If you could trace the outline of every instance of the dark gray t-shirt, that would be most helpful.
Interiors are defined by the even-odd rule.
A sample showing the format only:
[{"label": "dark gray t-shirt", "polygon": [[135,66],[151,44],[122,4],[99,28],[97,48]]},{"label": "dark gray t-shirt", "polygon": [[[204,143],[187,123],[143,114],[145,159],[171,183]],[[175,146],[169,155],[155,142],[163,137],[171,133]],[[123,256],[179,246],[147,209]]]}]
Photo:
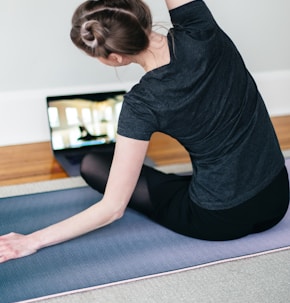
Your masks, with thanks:
[{"label": "dark gray t-shirt", "polygon": [[119,120],[118,133],[124,136],[141,140],[149,140],[152,134],[157,131],[168,134],[178,140],[190,154],[194,170],[189,192],[190,198],[201,207],[214,210],[231,208],[251,198],[268,185],[282,169],[284,162],[276,136],[263,101],[252,78],[247,70],[241,57],[233,43],[217,24],[203,1],[195,1],[170,11],[173,27],[168,35],[171,57],[171,63],[146,73],[138,84],[126,95]]}]

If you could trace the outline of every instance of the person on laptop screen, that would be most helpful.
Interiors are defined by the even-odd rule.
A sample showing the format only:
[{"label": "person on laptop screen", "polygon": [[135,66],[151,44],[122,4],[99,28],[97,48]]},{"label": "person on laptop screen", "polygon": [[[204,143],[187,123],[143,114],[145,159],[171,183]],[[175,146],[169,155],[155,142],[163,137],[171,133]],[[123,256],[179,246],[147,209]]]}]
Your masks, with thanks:
[{"label": "person on laptop screen", "polygon": [[[27,235],[11,233],[0,238],[0,262],[29,255],[42,248],[62,242],[100,228],[122,217],[127,206],[143,213],[156,222],[178,233],[191,237],[209,240],[230,240],[266,230],[277,224],[286,213],[289,202],[289,184],[283,156],[262,98],[235,45],[217,24],[203,0],[166,0],[173,26],[166,35],[153,31],[151,14],[147,5],[142,0],[101,0],[85,2],[78,7],[72,18],[71,38],[75,45],[90,56],[109,66],[116,67],[135,63],[143,67],[146,73],[139,82],[125,96],[119,119],[117,141],[114,154],[100,152],[87,155],[82,162],[81,173],[89,185],[104,194],[102,200],[75,216]],[[193,172],[191,176],[165,174],[143,164],[151,135],[156,131],[165,133],[177,139],[187,150],[192,160]]]}]

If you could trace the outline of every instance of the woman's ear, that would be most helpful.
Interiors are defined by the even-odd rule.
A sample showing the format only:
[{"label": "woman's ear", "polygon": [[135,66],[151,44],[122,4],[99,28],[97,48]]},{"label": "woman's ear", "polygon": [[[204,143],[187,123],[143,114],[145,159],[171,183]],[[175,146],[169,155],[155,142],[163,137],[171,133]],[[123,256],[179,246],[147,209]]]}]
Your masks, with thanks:
[{"label": "woman's ear", "polygon": [[96,58],[102,63],[106,65],[115,67],[127,65],[133,62],[126,56],[114,53],[111,53],[107,58],[99,57]]},{"label": "woman's ear", "polygon": [[123,56],[115,53],[110,53],[112,54],[109,54],[108,58],[113,64],[113,65],[117,64],[118,65],[122,65],[124,60]]}]

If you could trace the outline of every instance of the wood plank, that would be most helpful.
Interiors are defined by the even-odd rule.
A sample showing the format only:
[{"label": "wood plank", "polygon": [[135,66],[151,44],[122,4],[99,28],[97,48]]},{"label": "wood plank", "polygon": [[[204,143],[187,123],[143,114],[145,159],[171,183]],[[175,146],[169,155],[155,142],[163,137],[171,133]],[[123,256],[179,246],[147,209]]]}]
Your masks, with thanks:
[{"label": "wood plank", "polygon": [[20,145],[1,147],[0,150],[0,185],[9,185],[48,180],[67,177],[67,175],[54,158],[51,150],[49,141],[37,143]]},{"label": "wood plank", "polygon": [[277,117],[272,117],[272,122],[275,130],[277,134],[280,145],[283,150],[289,150],[290,148],[290,116],[281,116]]},{"label": "wood plank", "polygon": [[190,158],[189,158],[188,154],[182,145],[180,145],[178,141],[174,139],[167,135],[160,133],[155,133],[152,137],[149,146],[147,155],[158,165],[165,165],[190,162]]}]

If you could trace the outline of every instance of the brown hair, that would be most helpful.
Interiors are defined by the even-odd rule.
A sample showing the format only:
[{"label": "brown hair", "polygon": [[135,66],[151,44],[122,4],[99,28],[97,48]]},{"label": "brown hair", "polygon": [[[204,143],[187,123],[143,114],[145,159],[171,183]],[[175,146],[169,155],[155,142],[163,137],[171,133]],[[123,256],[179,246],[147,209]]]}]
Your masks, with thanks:
[{"label": "brown hair", "polygon": [[72,18],[72,27],[70,35],[71,39],[76,46],[84,51],[89,55],[93,57],[101,57],[106,58],[112,53],[135,55],[141,52],[147,48],[149,44],[149,35],[152,29],[152,17],[149,7],[141,0],[98,0],[96,1],[86,1],[77,8]]}]

